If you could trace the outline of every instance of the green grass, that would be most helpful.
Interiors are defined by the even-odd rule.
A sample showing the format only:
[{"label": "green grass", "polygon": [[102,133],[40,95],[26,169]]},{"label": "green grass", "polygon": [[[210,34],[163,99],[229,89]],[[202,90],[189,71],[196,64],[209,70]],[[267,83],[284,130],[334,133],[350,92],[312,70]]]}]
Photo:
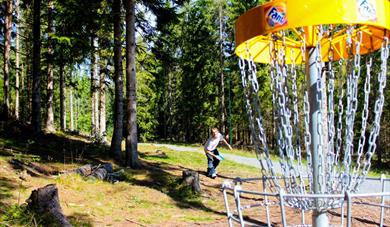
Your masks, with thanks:
[{"label": "green grass", "polygon": [[[207,166],[207,159],[205,155],[201,152],[178,151],[174,151],[169,149],[165,147],[159,147],[158,149],[166,154],[166,157],[161,157],[152,154],[156,152],[156,147],[148,145],[141,145],[140,148],[145,151],[147,155],[143,157],[146,158],[145,159],[167,164],[174,165],[190,167],[197,170],[206,170]],[[240,175],[251,175],[252,177],[257,175],[259,171],[259,168],[241,164],[228,160],[223,160],[218,168],[221,173],[228,171],[229,173],[236,172],[240,172]],[[237,154],[232,151],[231,154]]]},{"label": "green grass", "polygon": [[0,226],[38,226],[43,226],[41,220],[40,220],[32,213],[28,210],[25,204],[23,205],[13,205],[9,206],[5,205],[1,206],[0,211]]},{"label": "green grass", "polygon": [[[187,165],[194,165],[198,168],[204,168],[205,159],[203,155],[199,156],[194,152],[183,151],[181,152],[174,151],[162,146],[157,149],[163,151],[167,154],[172,154],[165,158],[160,158],[151,156],[146,159],[164,162],[170,164],[180,164],[184,166]],[[236,163],[225,159],[224,163],[225,167],[220,166],[219,169],[227,169],[231,168],[242,169],[246,172],[254,172],[259,175],[260,164],[258,168]],[[225,154],[229,154],[241,156],[251,158],[257,158],[255,151],[246,151],[234,149],[232,150],[221,147],[217,148],[221,153]],[[380,178],[381,174],[385,174],[386,178],[390,178],[390,169],[383,169],[371,168],[371,169],[366,177]],[[203,147],[197,144],[190,144],[186,146],[188,147],[195,148],[201,151]],[[147,149],[150,151],[155,151],[156,147],[147,145],[141,145],[142,147]],[[272,154],[270,156],[272,161],[277,164],[279,156]],[[302,157],[302,163],[305,167],[307,164],[306,157]],[[171,145],[184,146],[181,144],[173,144]],[[293,161],[297,164],[297,160]]]}]

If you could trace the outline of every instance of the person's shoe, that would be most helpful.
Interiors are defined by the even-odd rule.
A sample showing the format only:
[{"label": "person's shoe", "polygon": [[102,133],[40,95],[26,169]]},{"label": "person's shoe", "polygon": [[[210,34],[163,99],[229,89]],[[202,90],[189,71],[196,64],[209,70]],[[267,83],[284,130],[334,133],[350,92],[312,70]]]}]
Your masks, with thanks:
[{"label": "person's shoe", "polygon": [[216,172],[215,174],[214,172],[211,176],[212,179],[215,179],[217,176]]}]

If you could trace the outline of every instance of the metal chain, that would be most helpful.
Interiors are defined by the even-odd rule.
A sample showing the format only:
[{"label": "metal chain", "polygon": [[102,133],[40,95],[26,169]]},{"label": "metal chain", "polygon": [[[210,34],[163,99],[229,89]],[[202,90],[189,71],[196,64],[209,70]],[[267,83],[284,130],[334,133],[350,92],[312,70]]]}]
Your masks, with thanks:
[{"label": "metal chain", "polygon": [[295,152],[298,163],[298,167],[297,168],[300,181],[299,184],[299,192],[303,194],[305,190],[304,185],[304,179],[303,181],[304,176],[303,172],[302,155],[301,138],[301,134],[299,116],[298,98],[297,77],[297,71],[295,61],[295,54],[293,48],[291,51],[291,75],[292,89],[293,112],[294,113],[293,118],[293,124],[295,127],[295,134],[296,132],[295,139],[296,143],[295,144]]},{"label": "metal chain", "polygon": [[[277,54],[275,69],[276,67],[276,76],[275,85],[277,96],[277,110],[278,114],[277,114],[279,122],[277,127],[278,133],[278,138],[279,158],[280,156],[279,162],[284,175],[285,176],[289,176],[289,169],[287,165],[287,159],[286,155],[288,155],[287,151],[289,148],[289,143],[287,135],[286,130],[288,130],[287,122],[289,118],[288,113],[286,110],[286,96],[284,92],[284,88],[283,84],[285,76],[285,71],[283,67],[284,60],[284,56],[283,48],[278,48],[277,42],[277,38],[275,35],[274,39],[274,50]],[[291,186],[288,179],[284,178],[285,189],[289,192],[291,192]]]},{"label": "metal chain", "polygon": [[305,91],[304,96],[304,115],[305,135],[304,134],[305,141],[306,156],[307,162],[307,170],[309,182],[309,191],[311,192],[313,191],[312,186],[313,179],[312,172],[312,158],[311,141],[311,134],[309,129],[310,115],[310,105],[308,99],[308,93],[309,92]]},{"label": "metal chain", "polygon": [[380,129],[380,120],[383,109],[384,101],[384,89],[386,85],[387,63],[389,56],[389,39],[385,36],[381,49],[381,68],[378,77],[379,86],[378,93],[378,97],[375,103],[374,113],[375,115],[373,124],[373,128],[370,133],[369,140],[368,142],[369,146],[365,156],[365,160],[363,162],[363,167],[362,174],[358,178],[354,190],[358,190],[358,187],[365,178],[366,174],[367,175],[371,165],[371,159],[375,152],[376,148],[376,139],[379,133]]},{"label": "metal chain", "polygon": [[[326,176],[327,188],[327,192],[332,192],[333,188],[334,176],[331,171],[335,163],[335,157],[334,142],[335,138],[334,113],[334,100],[335,74],[334,70],[332,66],[332,62],[334,58],[334,51],[332,45],[332,38],[331,34],[328,34],[328,37],[330,49],[328,57],[329,60],[327,64],[328,68],[328,76],[329,74],[328,83],[328,95],[327,93],[328,99],[328,136],[327,167]],[[332,28],[330,26],[330,31]]]},{"label": "metal chain", "polygon": [[[346,151],[349,153],[348,158],[348,167],[350,167],[344,171],[348,171],[349,182],[348,189],[349,191],[352,181],[352,176],[350,172],[350,168],[352,168],[352,157],[354,154],[353,140],[354,134],[354,125],[357,107],[358,105],[358,97],[357,99],[358,91],[358,81],[360,77],[361,71],[360,61],[361,59],[360,53],[360,49],[362,42],[362,35],[363,37],[361,30],[356,33],[357,37],[356,44],[356,48],[354,58],[354,68],[352,71],[352,82],[351,86],[352,86],[351,90],[352,92],[351,109],[350,116],[351,118],[349,124],[350,128],[349,131],[350,132],[346,135],[350,137],[349,140],[351,142],[351,146],[347,146],[351,149]],[[347,118],[348,120],[348,116],[347,114]]]},{"label": "metal chain", "polygon": [[[337,136],[335,150],[336,150],[335,155],[335,163],[339,163],[339,158],[341,154],[341,150],[343,143],[342,139],[343,125],[344,107],[343,103],[345,90],[344,89],[344,79],[342,69],[344,66],[344,60],[340,58],[339,63],[339,68],[340,68],[338,77],[339,77],[338,101],[338,118],[336,126],[336,130]],[[341,170],[337,167],[341,168],[341,167],[335,164],[332,169],[332,176],[335,176],[335,178],[339,178],[341,176],[338,176],[340,171]],[[337,191],[337,187],[333,189]]]},{"label": "metal chain", "polygon": [[349,189],[351,190],[353,187],[353,185],[357,178],[357,176],[361,166],[361,159],[363,154],[363,150],[366,142],[366,138],[365,134],[366,134],[367,123],[369,111],[368,112],[369,104],[369,96],[371,88],[370,84],[371,78],[372,56],[370,56],[366,64],[366,77],[364,85],[364,106],[362,112],[362,117],[361,132],[358,145],[357,154],[358,156],[356,160],[356,166],[354,167],[351,186]]},{"label": "metal chain", "polygon": [[[342,189],[345,190],[348,188],[351,182],[351,175],[350,171],[352,160],[353,151],[354,147],[353,142],[354,131],[353,130],[358,101],[357,98],[357,94],[358,80],[360,76],[360,46],[362,42],[362,32],[357,32],[358,39],[356,42],[356,51],[354,56],[353,67],[348,74],[347,79],[347,104],[346,117],[345,119],[346,123],[346,127],[345,131],[346,137],[345,150],[343,162],[344,168],[342,176]],[[347,44],[347,48],[349,48],[349,54],[353,56],[353,27],[349,26],[347,30],[347,40],[351,42]]]},{"label": "metal chain", "polygon": [[324,192],[325,190],[324,168],[323,163],[324,165],[323,148],[323,126],[322,115],[323,117],[322,110],[323,96],[322,67],[323,61],[322,63],[321,52],[321,47],[320,43],[322,38],[323,32],[322,26],[321,25],[317,27],[319,31],[318,34],[318,41],[315,48],[316,48],[317,54],[316,64],[318,76],[316,90],[317,95],[316,98],[319,108],[316,118],[317,118],[317,130],[318,138],[319,138],[317,146],[318,160],[318,177],[317,175],[319,190],[320,192]]},{"label": "metal chain", "polygon": [[[362,109],[360,136],[358,146],[355,150],[353,140],[355,119],[358,106],[358,96],[359,80],[361,72],[361,62],[360,49],[362,44],[363,36],[361,32],[354,32],[354,26],[347,27],[347,45],[348,59],[339,61],[339,73],[336,66],[331,64],[335,57],[332,43],[333,26],[317,26],[317,42],[314,48],[318,56],[314,63],[319,76],[316,82],[316,104],[320,107],[315,116],[318,123],[316,132],[310,132],[310,106],[307,90],[303,96],[303,121],[301,126],[298,93],[298,73],[294,51],[289,53],[291,65],[287,64],[286,32],[284,31],[271,35],[272,39],[269,44],[270,58],[270,70],[273,111],[279,157],[279,162],[282,172],[277,172],[271,159],[260,106],[259,92],[260,88],[257,76],[257,68],[247,47],[245,57],[239,60],[242,83],[249,119],[249,125],[263,176],[269,176],[266,181],[266,189],[279,190],[283,187],[288,193],[313,193],[313,177],[318,178],[319,191],[323,193],[339,193],[346,190],[356,190],[366,176],[371,165],[371,161],[376,149],[376,141],[380,128],[380,118],[383,110],[384,96],[384,88],[386,84],[387,62],[389,55],[389,40],[385,38],[381,48],[381,68],[378,74],[378,96],[375,101],[373,121],[368,140],[366,136],[369,116],[369,99],[371,88],[372,56],[366,64],[366,72],[364,84],[364,101]],[[291,206],[307,209],[315,206],[314,199],[291,198],[285,201]],[[313,176],[312,149],[311,133],[316,133],[319,139],[314,148],[318,151],[318,176]],[[324,65],[321,52],[323,38],[328,38],[330,49],[325,77],[323,76]],[[340,206],[340,199],[321,199],[319,206],[324,209]],[[305,36],[302,30],[300,52],[303,63],[307,62]],[[302,144],[306,147],[307,171],[302,170],[306,167],[302,162]],[[284,174],[283,183],[275,177],[280,174]],[[309,183],[306,188],[305,175],[307,174]],[[352,158],[356,156],[357,161],[355,166]],[[337,118],[335,111],[335,104],[337,100]],[[367,142],[368,150],[363,152]],[[347,72],[343,75],[344,65]],[[336,78],[340,81],[336,84]]]},{"label": "metal chain", "polygon": [[[258,95],[259,88],[257,78],[257,71],[256,66],[253,61],[248,48],[247,49],[247,58],[248,60],[240,59],[240,67],[243,87],[246,100],[246,104],[248,112],[250,126],[252,137],[254,140],[255,148],[257,152],[257,156],[259,161],[262,168],[262,173],[264,176],[276,174],[271,161],[264,128],[262,122],[262,120]],[[261,150],[259,146],[261,144],[262,146],[263,154],[265,154],[266,164],[263,163],[261,157]],[[273,181],[272,187],[279,187],[278,183],[277,181]]]}]

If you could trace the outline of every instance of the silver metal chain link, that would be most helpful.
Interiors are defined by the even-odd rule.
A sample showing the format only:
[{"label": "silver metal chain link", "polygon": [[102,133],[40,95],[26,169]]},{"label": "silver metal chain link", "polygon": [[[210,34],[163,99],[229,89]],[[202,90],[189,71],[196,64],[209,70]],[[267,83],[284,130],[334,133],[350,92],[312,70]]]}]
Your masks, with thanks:
[{"label": "silver metal chain link", "polygon": [[381,66],[380,71],[378,75],[378,81],[379,85],[378,92],[378,97],[375,103],[374,114],[374,118],[373,127],[370,133],[368,142],[369,146],[367,151],[365,155],[365,158],[363,162],[363,167],[362,174],[358,178],[354,190],[358,190],[358,186],[360,185],[367,175],[371,165],[371,159],[375,152],[376,148],[376,140],[379,134],[380,128],[380,120],[383,109],[384,101],[384,89],[386,85],[387,65],[387,61],[389,57],[389,39],[385,36],[381,49]]}]

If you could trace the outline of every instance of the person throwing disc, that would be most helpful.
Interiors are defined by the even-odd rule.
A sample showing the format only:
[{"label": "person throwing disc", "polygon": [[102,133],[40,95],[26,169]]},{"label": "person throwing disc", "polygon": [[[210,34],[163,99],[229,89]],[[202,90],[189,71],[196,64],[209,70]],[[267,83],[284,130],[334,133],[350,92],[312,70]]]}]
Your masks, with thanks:
[{"label": "person throwing disc", "polygon": [[207,172],[207,176],[213,178],[213,179],[217,177],[216,167],[219,165],[220,161],[224,159],[217,149],[217,147],[221,141],[225,143],[229,148],[231,151],[232,149],[231,145],[227,142],[217,128],[214,128],[211,130],[212,134],[210,138],[209,138],[205,144],[204,149],[207,159],[208,165]]}]

